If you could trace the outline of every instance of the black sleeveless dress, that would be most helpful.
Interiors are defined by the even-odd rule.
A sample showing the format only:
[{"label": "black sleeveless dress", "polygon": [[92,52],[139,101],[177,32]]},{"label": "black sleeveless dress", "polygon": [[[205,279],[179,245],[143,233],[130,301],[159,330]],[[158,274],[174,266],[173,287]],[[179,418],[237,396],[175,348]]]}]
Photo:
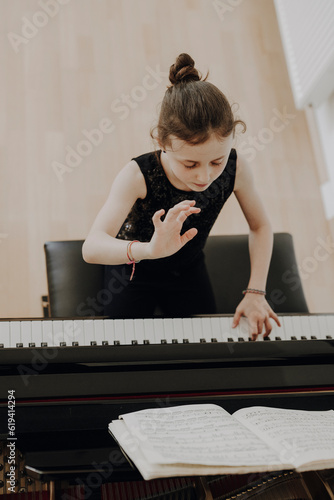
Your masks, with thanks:
[{"label": "black sleeveless dress", "polygon": [[132,159],[137,162],[144,176],[147,188],[146,199],[138,199],[131,210],[119,231],[117,238],[127,240],[150,241],[154,231],[152,219],[155,212],[163,208],[166,212],[180,201],[192,199],[196,201],[196,207],[201,208],[201,212],[188,217],[184,223],[182,233],[193,227],[198,229],[197,235],[175,254],[165,258],[142,261],[136,265],[133,280],[129,281],[132,265],[105,266],[105,295],[104,314],[112,318],[127,318],[152,317],[157,305],[164,316],[184,317],[196,314],[213,314],[215,310],[214,298],[205,266],[203,250],[207,237],[223,206],[234,189],[236,170],[236,151],[232,149],[224,171],[205,191],[199,192],[179,190],[171,184],[165,173],[160,160],[161,150],[147,153]]}]

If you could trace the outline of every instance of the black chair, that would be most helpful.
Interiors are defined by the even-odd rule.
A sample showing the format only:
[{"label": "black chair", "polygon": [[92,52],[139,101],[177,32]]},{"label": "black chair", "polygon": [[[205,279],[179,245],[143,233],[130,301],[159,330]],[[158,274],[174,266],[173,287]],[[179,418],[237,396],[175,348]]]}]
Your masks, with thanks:
[{"label": "black chair", "polygon": [[[243,297],[242,292],[247,286],[250,274],[250,261],[248,245],[248,235],[221,235],[217,236],[210,236],[207,241],[205,249],[206,263],[214,292],[218,313],[233,314],[237,306]],[[308,313],[308,308],[304,294],[296,260],[292,236],[288,233],[275,233],[273,251],[267,281],[267,300],[276,313]]]},{"label": "black chair", "polygon": [[[73,241],[58,241],[45,243],[46,264],[48,288],[49,316],[54,317],[67,317],[98,316],[103,314],[101,301],[97,300],[104,288],[104,265],[88,264],[83,260],[81,251],[83,240]],[[236,308],[242,297],[242,290],[247,286],[250,270],[250,266],[248,246],[248,235],[222,235],[209,237],[204,251],[208,270],[216,299],[218,313],[234,314]],[[304,313],[308,311],[298,271],[293,244],[292,235],[285,233],[275,233],[274,238],[274,245],[267,283],[267,299],[276,313]]]},{"label": "black chair", "polygon": [[44,245],[46,260],[46,264],[48,291],[48,301],[49,317],[56,317],[98,316],[99,311],[91,305],[91,301],[95,301],[99,291],[103,289],[104,281],[104,266],[95,264],[94,265],[86,263],[82,257],[82,247],[84,240],[70,240],[68,241],[56,241],[46,242]]}]

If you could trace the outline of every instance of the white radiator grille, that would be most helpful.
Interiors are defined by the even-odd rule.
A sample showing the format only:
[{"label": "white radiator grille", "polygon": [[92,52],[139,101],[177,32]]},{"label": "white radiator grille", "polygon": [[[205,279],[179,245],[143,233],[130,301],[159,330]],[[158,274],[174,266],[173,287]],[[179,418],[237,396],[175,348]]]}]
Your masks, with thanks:
[{"label": "white radiator grille", "polygon": [[327,98],[334,89],[334,0],[274,0],[283,45],[296,107],[300,109],[310,104],[317,106]]}]

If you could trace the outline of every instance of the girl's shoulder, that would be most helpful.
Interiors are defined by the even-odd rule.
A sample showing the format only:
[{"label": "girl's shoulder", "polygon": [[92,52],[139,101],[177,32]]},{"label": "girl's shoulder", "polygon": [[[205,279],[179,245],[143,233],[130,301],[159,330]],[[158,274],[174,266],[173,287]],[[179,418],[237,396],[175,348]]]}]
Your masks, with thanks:
[{"label": "girl's shoulder", "polygon": [[253,185],[254,181],[251,168],[249,163],[243,155],[238,155],[240,156],[236,156],[236,177],[235,182],[234,191],[237,191],[241,189],[249,187]]},{"label": "girl's shoulder", "polygon": [[121,169],[117,175],[113,184],[120,188],[121,186],[126,190],[136,192],[138,198],[145,198],[146,194],[146,186],[145,179],[141,170],[137,162],[132,159]]}]

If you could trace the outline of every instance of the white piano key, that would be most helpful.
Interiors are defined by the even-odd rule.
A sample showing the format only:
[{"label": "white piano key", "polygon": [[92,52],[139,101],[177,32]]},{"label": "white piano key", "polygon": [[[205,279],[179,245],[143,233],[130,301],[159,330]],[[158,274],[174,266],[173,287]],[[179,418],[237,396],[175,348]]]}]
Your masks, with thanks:
[{"label": "white piano key", "polygon": [[310,315],[309,317],[308,315],[309,325],[310,323],[311,337],[316,337],[316,339],[318,339],[320,338],[319,325],[317,315]]},{"label": "white piano key", "polygon": [[309,320],[309,316],[307,315],[302,315],[298,317],[301,325],[302,335],[306,337],[308,338],[306,339],[311,339],[311,326]]},{"label": "white piano key", "polygon": [[136,320],[134,324],[135,332],[135,338],[138,344],[142,344],[144,343],[145,335],[144,323],[144,319],[139,318],[139,319]]},{"label": "white piano key", "polygon": [[31,327],[31,331],[32,341],[35,345],[36,349],[38,347],[41,347],[41,343],[43,342],[42,328],[42,321],[40,321],[34,320],[36,321],[32,321]]},{"label": "white piano key", "polygon": [[212,338],[217,340],[217,342],[221,342],[223,341],[223,337],[221,329],[221,325],[220,318],[218,317],[210,317],[211,325]]},{"label": "white piano key", "polygon": [[124,330],[124,320],[120,319],[115,319],[114,322],[114,328],[115,342],[119,342],[121,346],[122,345],[125,345],[126,342]]},{"label": "white piano key", "polygon": [[329,336],[331,336],[333,340],[334,338],[334,315],[326,315],[326,320],[328,327]]},{"label": "white piano key", "polygon": [[64,338],[64,342],[66,342],[66,345],[69,346],[75,345],[78,341],[76,337],[77,337],[75,329],[75,324],[74,320],[70,319],[65,319],[63,320]]},{"label": "white piano key", "polygon": [[124,327],[125,343],[128,345],[134,344],[135,340],[134,319],[127,319],[125,320],[124,321]]},{"label": "white piano key", "polygon": [[297,340],[301,340],[301,337],[304,336],[302,326],[300,319],[300,316],[297,315],[295,316],[290,317],[292,325],[293,325],[293,333],[292,335],[296,337]]},{"label": "white piano key", "polygon": [[[93,334],[93,338],[92,340],[96,342],[97,345],[101,346],[103,341],[105,340],[106,331],[108,331],[108,327],[105,322],[113,322],[113,320],[94,319],[93,321],[92,319],[94,332]],[[85,337],[86,339],[86,334]]]},{"label": "white piano key", "polygon": [[[277,321],[270,319],[270,322],[272,326],[272,330],[270,334],[270,339],[274,341],[276,338],[276,337],[280,338],[278,337],[282,338],[282,332],[283,326],[279,327],[276,322]],[[281,319],[279,316],[279,319],[282,326],[282,324]]]},{"label": "white piano key", "polygon": [[46,320],[42,321],[42,336],[43,338],[41,343],[39,347],[42,346],[50,347],[54,347],[53,336],[53,329],[52,325],[53,321],[49,320]]},{"label": "white piano key", "polygon": [[173,323],[173,319],[171,318],[165,318],[164,321],[164,337],[169,345],[174,340],[175,342],[174,328]]},{"label": "white piano key", "polygon": [[[251,337],[251,335],[249,323],[248,319],[245,317],[241,317],[239,323],[239,325],[234,329],[239,341],[239,339],[243,339],[245,341],[249,341],[249,337]],[[258,335],[258,340],[260,340],[263,338],[262,335]]]},{"label": "white piano key", "polygon": [[319,332],[317,336],[318,339],[326,339],[326,338],[329,334],[328,326],[327,323],[325,315],[317,315]]},{"label": "white piano key", "polygon": [[60,346],[64,345],[65,342],[66,344],[65,338],[64,325],[63,320],[52,320],[52,332],[54,344],[56,346]]},{"label": "white piano key", "polygon": [[200,342],[203,337],[202,327],[202,323],[201,318],[191,318],[193,335],[193,342],[197,343],[201,343]]},{"label": "white piano key", "polygon": [[92,343],[96,342],[95,338],[94,323],[92,319],[85,319],[87,320],[83,320],[83,326],[84,344],[85,346],[89,346],[93,344]]},{"label": "white piano key", "polygon": [[[29,345],[32,341],[31,334],[31,321],[22,321],[21,324],[21,341],[23,345],[23,347],[29,347]],[[0,343],[1,341],[1,336],[0,338]]]},{"label": "white piano key", "polygon": [[173,326],[175,338],[177,339],[178,343],[183,343],[184,338],[183,323],[183,319],[181,318],[173,318]]},{"label": "white piano key", "polygon": [[[144,322],[144,342],[147,343],[155,344],[156,342],[154,331],[154,322],[153,318],[145,318],[143,322]],[[157,342],[160,343],[160,342],[161,341]]]},{"label": "white piano key", "polygon": [[155,343],[160,344],[166,342],[164,330],[164,319],[162,318],[154,318],[153,321],[154,326],[153,331],[154,329],[154,335]]},{"label": "white piano key", "polygon": [[48,346],[46,347],[54,346],[53,335],[53,321],[49,320],[43,320],[42,323],[42,335],[43,339],[42,342],[42,346]]},{"label": "white piano key", "polygon": [[184,342],[194,343],[194,334],[192,326],[192,318],[183,318],[183,326],[184,338]]},{"label": "white piano key", "polygon": [[220,323],[222,338],[224,342],[228,342],[228,339],[231,338],[237,340],[237,338],[233,329],[232,328],[232,320],[234,320],[230,317],[220,317]]},{"label": "white piano key", "polygon": [[209,317],[203,317],[201,318],[202,328],[202,338],[205,339],[206,342],[210,343],[213,336],[211,325],[211,318]]},{"label": "white piano key", "polygon": [[21,333],[20,322],[18,321],[11,321],[10,324],[10,339],[11,347],[16,347],[21,344]]},{"label": "white piano key", "polygon": [[291,336],[295,335],[294,334],[294,331],[292,327],[291,321],[291,317],[289,316],[282,316],[281,319],[282,329],[281,336],[282,340],[291,340]]},{"label": "white piano key", "polygon": [[85,341],[84,328],[83,321],[82,319],[78,319],[76,320],[75,321],[75,336],[79,346],[85,346]]},{"label": "white piano key", "polygon": [[11,347],[10,336],[10,322],[4,321],[0,321],[0,344],[2,344],[4,348],[8,348]]},{"label": "white piano key", "polygon": [[[111,319],[107,319],[103,320],[98,320],[101,321],[102,330],[98,337],[96,337],[97,346],[98,345],[106,344],[109,345],[114,345],[119,343],[120,345],[121,341],[120,339],[116,338],[115,329],[115,320]],[[125,332],[120,332],[120,329],[119,331],[119,335],[121,335],[121,339],[123,338],[123,333]]]}]

